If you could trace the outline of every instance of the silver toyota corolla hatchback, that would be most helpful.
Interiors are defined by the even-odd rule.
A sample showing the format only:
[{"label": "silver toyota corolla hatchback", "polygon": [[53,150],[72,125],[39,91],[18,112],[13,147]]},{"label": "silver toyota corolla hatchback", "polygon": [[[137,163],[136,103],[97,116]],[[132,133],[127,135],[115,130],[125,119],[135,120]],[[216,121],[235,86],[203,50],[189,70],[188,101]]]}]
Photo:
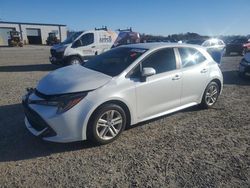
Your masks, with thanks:
[{"label": "silver toyota corolla hatchback", "polygon": [[56,142],[69,142],[89,139],[100,144],[105,144],[111,142],[117,138],[126,127],[137,123],[174,112],[191,106],[198,105],[207,108],[212,107],[216,102],[222,90],[223,82],[222,74],[218,66],[207,52],[202,47],[188,44],[154,43],[146,43],[123,46],[116,48],[97,56],[83,65],[74,65],[58,69],[50,73],[42,79],[40,81],[35,89],[31,89],[23,98],[23,103],[25,114],[25,124],[29,131],[35,135],[43,138],[44,140]]}]

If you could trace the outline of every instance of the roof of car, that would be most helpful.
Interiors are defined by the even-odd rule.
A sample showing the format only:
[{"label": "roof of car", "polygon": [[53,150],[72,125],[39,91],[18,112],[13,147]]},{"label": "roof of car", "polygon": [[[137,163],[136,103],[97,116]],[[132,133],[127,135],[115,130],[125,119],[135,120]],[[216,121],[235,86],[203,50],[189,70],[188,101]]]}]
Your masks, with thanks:
[{"label": "roof of car", "polygon": [[201,48],[201,46],[197,45],[182,43],[176,43],[160,42],[156,42],[154,43],[144,43],[130,44],[123,46],[125,47],[134,48],[151,49],[165,47],[192,47]]}]

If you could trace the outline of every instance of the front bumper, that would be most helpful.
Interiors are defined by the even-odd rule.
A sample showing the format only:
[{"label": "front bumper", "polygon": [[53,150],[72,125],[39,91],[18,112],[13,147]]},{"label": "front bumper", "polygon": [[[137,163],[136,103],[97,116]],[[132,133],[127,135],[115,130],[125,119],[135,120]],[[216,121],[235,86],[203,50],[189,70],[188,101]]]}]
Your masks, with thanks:
[{"label": "front bumper", "polygon": [[59,59],[55,57],[51,56],[52,57],[49,57],[50,62],[55,65],[61,65],[59,64],[63,65],[64,63],[64,59],[63,58]]},{"label": "front bumper", "polygon": [[54,49],[52,49],[50,50],[51,56],[49,59],[52,64],[57,64],[55,65],[62,64],[64,63],[64,51],[61,51],[59,52]]},{"label": "front bumper", "polygon": [[78,105],[82,102],[87,104],[87,101],[82,100],[79,104],[75,106],[71,109],[61,114],[56,113],[58,107],[40,105],[34,104],[29,104],[29,100],[41,100],[41,98],[37,96],[33,93],[24,96],[22,102],[25,114],[25,124],[27,128],[32,134],[41,138],[47,141],[64,143],[78,141],[86,139],[86,133],[82,131],[85,130],[87,125],[85,119],[86,119],[87,111],[82,111],[82,105]]},{"label": "front bumper", "polygon": [[25,115],[25,124],[26,126],[30,131],[33,135],[41,137],[52,137],[57,135],[55,131],[49,126],[44,119],[40,117],[40,115],[30,108],[28,104],[28,96],[26,99],[22,101],[24,111]]}]

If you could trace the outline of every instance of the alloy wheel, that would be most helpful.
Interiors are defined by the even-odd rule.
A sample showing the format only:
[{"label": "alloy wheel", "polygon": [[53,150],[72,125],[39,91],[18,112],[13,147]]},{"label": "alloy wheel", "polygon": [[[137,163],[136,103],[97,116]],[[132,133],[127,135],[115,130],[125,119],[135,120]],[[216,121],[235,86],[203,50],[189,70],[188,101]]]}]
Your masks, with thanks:
[{"label": "alloy wheel", "polygon": [[205,100],[208,106],[212,106],[217,100],[219,92],[217,87],[215,86],[217,85],[211,85],[208,89],[205,96]]},{"label": "alloy wheel", "polygon": [[107,111],[101,115],[97,122],[96,129],[97,136],[103,140],[110,140],[117,136],[120,132],[122,130],[123,124],[123,119],[121,113],[116,110],[110,110],[108,111]]}]

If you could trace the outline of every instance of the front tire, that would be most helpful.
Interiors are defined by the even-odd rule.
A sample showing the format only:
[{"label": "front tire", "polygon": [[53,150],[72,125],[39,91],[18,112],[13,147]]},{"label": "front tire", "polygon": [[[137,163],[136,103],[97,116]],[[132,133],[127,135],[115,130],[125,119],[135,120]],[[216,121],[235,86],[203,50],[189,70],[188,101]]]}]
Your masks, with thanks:
[{"label": "front tire", "polygon": [[89,122],[87,131],[88,139],[92,141],[97,144],[103,145],[112,142],[119,137],[119,136],[125,128],[127,119],[125,111],[118,105],[114,104],[105,104],[98,108],[96,112],[94,113]]},{"label": "front tire", "polygon": [[217,101],[217,100],[219,96],[220,90],[219,85],[215,82],[213,81],[209,83],[205,90],[201,104],[202,107],[206,109],[213,107]]}]

